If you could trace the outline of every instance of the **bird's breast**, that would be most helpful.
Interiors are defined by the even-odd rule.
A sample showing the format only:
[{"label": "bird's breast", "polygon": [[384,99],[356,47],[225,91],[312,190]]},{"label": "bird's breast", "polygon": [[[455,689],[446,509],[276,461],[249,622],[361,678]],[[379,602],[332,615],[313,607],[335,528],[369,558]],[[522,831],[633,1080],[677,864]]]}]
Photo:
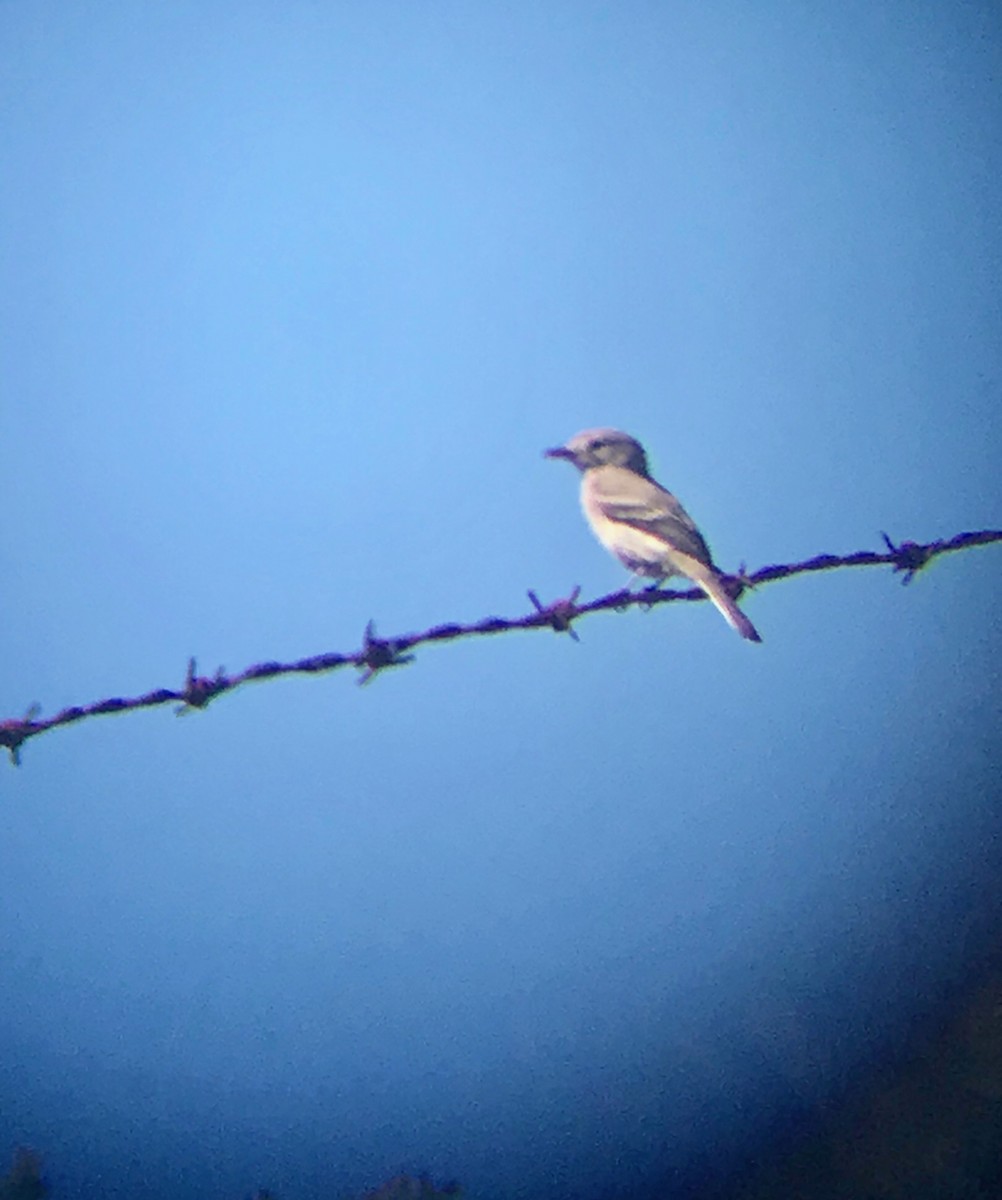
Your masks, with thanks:
[{"label": "bird's breast", "polygon": [[663,540],[643,530],[606,516],[601,505],[586,486],[582,486],[581,497],[582,508],[587,521],[597,539],[612,554],[631,572],[647,577],[661,579],[678,572],[672,562],[670,549]]}]

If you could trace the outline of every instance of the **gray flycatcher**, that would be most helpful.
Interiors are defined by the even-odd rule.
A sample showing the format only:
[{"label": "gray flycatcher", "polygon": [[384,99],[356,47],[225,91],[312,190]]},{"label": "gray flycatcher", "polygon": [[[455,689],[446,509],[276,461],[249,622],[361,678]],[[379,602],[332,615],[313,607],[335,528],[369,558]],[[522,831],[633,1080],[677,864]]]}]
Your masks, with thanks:
[{"label": "gray flycatcher", "polygon": [[580,500],[587,521],[598,540],[631,572],[660,581],[674,575],[683,575],[699,586],[728,622],[743,638],[760,643],[760,635],[729,594],[721,572],[714,565],[709,548],[692,519],[675,497],[650,477],[643,445],[625,433],[614,429],[600,428],[578,433],[566,445],[545,451],[546,457],[566,459],[582,472]]}]

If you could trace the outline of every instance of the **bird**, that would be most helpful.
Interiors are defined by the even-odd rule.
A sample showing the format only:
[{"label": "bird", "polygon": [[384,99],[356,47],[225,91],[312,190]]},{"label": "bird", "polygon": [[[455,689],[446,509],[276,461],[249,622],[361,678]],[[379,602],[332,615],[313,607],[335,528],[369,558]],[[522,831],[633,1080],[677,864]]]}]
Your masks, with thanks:
[{"label": "bird", "polygon": [[545,451],[545,457],[568,460],[582,472],[580,499],[585,518],[599,542],[631,572],[660,582],[674,575],[686,576],[702,590],[733,629],[750,642],[762,642],[759,633],[731,596],[724,577],[714,563],[706,541],[678,499],[649,475],[646,453],[641,443],[627,433],[611,428],[593,428],[577,434],[565,444]]}]

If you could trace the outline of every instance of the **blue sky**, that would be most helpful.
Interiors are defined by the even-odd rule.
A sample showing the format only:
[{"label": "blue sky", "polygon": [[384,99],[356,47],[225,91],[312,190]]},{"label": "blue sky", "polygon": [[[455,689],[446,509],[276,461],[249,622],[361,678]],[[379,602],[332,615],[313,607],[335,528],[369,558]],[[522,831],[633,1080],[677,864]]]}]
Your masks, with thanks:
[{"label": "blue sky", "polygon": [[[357,647],[370,617],[385,635],[528,609],[526,594],[599,596],[626,581],[581,522],[573,471],[540,453],[589,425],[618,425],[645,441],[656,476],[683,499],[725,570],[880,546],[879,531],[921,541],[1000,524],[1000,18],[991,4],[798,3],[105,3],[9,3],[0,8],[0,381],[3,538],[0,716],[180,685],[190,654],[204,671]],[[888,570],[843,571],[764,587],[746,601],[765,644],[743,644],[706,603],[589,617],[573,641],[539,632],[434,647],[360,692],[346,673],[253,686],[179,721],[163,710],[86,722],[38,738],[0,779],[0,1144],[36,1146],[61,1196],[234,1197],[268,1185],[284,1200],[354,1193],[404,1169],[459,1179],[473,1198],[605,1195],[672,1177],[703,1189],[839,1088],[853,1085],[972,971],[998,928],[999,553],[992,547],[940,559],[903,591]]]}]

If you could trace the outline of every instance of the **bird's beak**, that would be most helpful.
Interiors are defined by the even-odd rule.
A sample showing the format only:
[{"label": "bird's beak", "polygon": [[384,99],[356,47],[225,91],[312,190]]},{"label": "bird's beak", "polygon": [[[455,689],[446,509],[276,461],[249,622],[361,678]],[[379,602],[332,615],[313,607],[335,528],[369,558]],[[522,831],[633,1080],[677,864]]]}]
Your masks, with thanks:
[{"label": "bird's beak", "polygon": [[565,446],[560,446],[544,450],[544,457],[558,459],[565,459],[572,462],[576,461],[574,453]]}]

